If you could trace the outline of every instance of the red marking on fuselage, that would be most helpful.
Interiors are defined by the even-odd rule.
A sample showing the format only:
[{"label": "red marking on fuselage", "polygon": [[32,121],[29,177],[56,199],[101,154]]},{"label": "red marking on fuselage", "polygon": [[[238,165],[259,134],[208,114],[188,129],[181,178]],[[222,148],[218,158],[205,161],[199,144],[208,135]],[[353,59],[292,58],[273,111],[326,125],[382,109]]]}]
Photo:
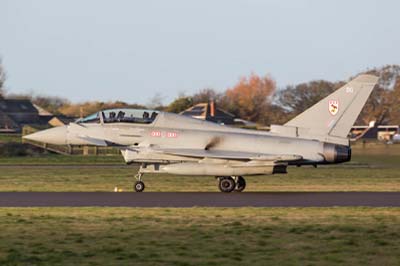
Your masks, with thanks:
[{"label": "red marking on fuselage", "polygon": [[162,136],[161,131],[152,131],[151,134],[152,137],[161,137]]},{"label": "red marking on fuselage", "polygon": [[178,136],[179,135],[175,132],[167,132],[166,134],[167,138],[177,138]]}]

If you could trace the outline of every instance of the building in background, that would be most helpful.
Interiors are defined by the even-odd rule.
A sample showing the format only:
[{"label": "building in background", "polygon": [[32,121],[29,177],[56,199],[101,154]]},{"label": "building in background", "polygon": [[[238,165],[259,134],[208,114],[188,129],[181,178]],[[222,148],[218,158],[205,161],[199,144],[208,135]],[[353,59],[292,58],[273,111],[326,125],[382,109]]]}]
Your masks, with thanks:
[{"label": "building in background", "polygon": [[190,116],[197,119],[205,120],[221,124],[230,125],[236,124],[235,123],[235,117],[234,115],[219,108],[217,108],[216,103],[212,101],[208,103],[200,103],[195,105],[180,113],[181,115]]},{"label": "building in background", "polygon": [[76,119],[63,116],[54,115],[40,107],[33,104],[30,100],[26,99],[0,99],[0,133],[20,133],[24,126],[38,126],[42,127],[49,126],[56,126],[68,124],[70,122]]},{"label": "building in background", "polygon": [[238,118],[234,115],[222,109],[217,107],[215,101],[212,101],[208,103],[200,103],[195,105],[180,113],[182,115],[189,116],[197,119],[209,121],[225,125],[229,125],[246,126],[255,127],[256,125],[255,123]]},{"label": "building in background", "polygon": [[0,99],[0,132],[12,133],[17,132],[21,132],[23,126],[29,124],[35,124],[40,123],[39,113],[37,109],[33,105],[30,100],[20,99]]},{"label": "building in background", "polygon": [[390,141],[394,139],[392,138],[400,133],[400,126],[398,125],[378,125],[374,123],[376,122],[370,122],[370,125],[362,126],[353,126],[350,133],[351,134],[351,138],[353,141],[360,140],[365,140],[365,141],[369,140]]}]

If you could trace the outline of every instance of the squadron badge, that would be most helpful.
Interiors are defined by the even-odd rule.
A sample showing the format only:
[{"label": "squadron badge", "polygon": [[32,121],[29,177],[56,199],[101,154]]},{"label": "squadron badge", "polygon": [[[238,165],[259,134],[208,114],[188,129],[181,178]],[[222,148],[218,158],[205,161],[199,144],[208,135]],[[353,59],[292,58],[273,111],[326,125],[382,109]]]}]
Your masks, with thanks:
[{"label": "squadron badge", "polygon": [[332,115],[336,115],[338,113],[339,107],[339,101],[337,100],[330,100],[328,103],[328,107],[329,111]]}]

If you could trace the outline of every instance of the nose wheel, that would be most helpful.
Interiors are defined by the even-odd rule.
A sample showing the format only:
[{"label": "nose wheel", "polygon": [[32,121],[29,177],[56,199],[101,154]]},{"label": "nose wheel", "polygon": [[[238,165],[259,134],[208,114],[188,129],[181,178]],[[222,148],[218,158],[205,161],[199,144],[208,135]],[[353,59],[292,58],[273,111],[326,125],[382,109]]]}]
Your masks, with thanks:
[{"label": "nose wheel", "polygon": [[134,188],[135,192],[140,192],[144,191],[145,188],[145,184],[144,183],[141,179],[143,175],[142,173],[138,173],[135,177],[137,180],[134,184]]},{"label": "nose wheel", "polygon": [[218,186],[218,187],[221,192],[228,193],[233,192],[231,191],[241,192],[245,189],[246,185],[246,183],[245,179],[241,176],[225,176],[223,177],[217,177],[219,181]]},{"label": "nose wheel", "polygon": [[134,190],[137,192],[141,192],[145,189],[145,185],[144,182],[140,181],[136,181],[134,185]]}]

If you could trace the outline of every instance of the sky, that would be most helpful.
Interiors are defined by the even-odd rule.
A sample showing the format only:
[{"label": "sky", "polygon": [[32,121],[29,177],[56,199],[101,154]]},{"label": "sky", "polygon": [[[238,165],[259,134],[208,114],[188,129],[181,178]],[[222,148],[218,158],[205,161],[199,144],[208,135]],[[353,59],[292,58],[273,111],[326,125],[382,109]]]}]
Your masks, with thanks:
[{"label": "sky", "polygon": [[324,79],[332,81],[345,80],[363,70],[388,64],[400,64],[400,1],[392,0],[203,0],[134,1],[130,0],[103,1],[99,0],[66,0],[62,1],[46,0],[0,0],[0,56],[7,73],[6,89],[10,93],[32,93],[63,97],[75,102],[90,100],[110,101],[120,100],[132,103],[149,104],[156,94],[162,97],[164,103],[168,103],[182,93],[191,94],[203,88],[212,88],[223,91],[238,82],[239,78],[251,74],[270,75],[276,82],[279,89],[287,85],[318,79]]}]

